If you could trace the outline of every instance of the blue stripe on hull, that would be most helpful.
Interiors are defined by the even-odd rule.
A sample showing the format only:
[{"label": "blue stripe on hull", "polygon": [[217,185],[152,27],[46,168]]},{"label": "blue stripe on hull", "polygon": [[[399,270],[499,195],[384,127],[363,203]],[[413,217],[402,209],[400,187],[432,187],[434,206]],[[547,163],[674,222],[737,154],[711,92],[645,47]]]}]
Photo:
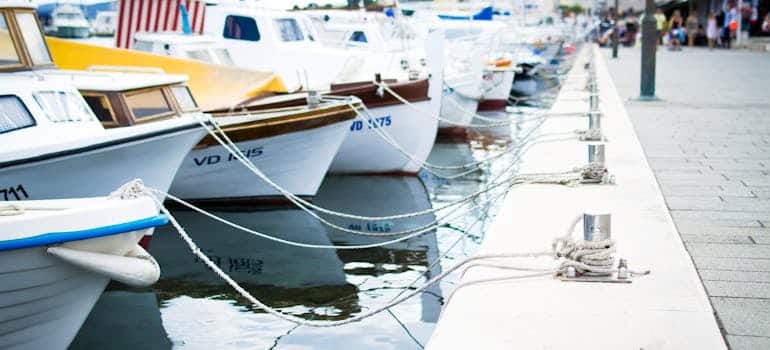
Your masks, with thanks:
[{"label": "blue stripe on hull", "polygon": [[152,217],[124,223],[82,230],[63,232],[53,232],[17,239],[0,241],[0,251],[4,251],[56,244],[87,239],[118,234],[160,226],[167,224],[169,220],[165,215],[160,214]]}]

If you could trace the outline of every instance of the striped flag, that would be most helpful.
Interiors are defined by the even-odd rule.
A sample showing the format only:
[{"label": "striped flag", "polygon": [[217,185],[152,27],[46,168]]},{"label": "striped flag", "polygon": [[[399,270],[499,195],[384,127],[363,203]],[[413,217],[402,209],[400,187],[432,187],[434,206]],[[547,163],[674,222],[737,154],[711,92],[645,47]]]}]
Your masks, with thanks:
[{"label": "striped flag", "polygon": [[202,33],[205,16],[205,2],[200,0],[120,0],[118,8],[118,20],[115,38],[117,47],[124,48],[130,48],[133,42],[133,33],[138,32],[151,32],[182,31],[182,20],[180,10],[180,5],[184,5],[189,15],[190,25],[194,33]]}]

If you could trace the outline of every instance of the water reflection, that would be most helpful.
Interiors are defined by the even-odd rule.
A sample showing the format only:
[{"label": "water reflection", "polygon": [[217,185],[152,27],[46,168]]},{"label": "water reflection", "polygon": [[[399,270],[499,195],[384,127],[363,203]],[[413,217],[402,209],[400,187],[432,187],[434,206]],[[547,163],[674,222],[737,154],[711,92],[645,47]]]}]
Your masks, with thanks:
[{"label": "water reflection", "polygon": [[[359,250],[337,250],[297,248],[274,242],[225,226],[191,211],[178,209],[172,212],[204,252],[226,272],[257,298],[288,313],[308,319],[323,320],[344,319],[388,301],[415,279],[423,280],[441,272],[440,263],[429,269],[428,264],[438,258],[438,246],[435,229],[411,240],[378,248]],[[305,337],[320,336],[330,346],[351,345],[345,333],[378,334],[374,339],[362,339],[356,347],[381,347],[379,342],[387,339],[387,344],[415,347],[412,336],[425,340],[438,317],[442,298],[441,287],[437,285],[420,297],[394,309],[394,313],[410,314],[402,320],[386,314],[345,327],[319,330],[307,328],[294,329],[292,325],[269,316],[254,308],[193,256],[187,247],[170,226],[156,231],[150,250],[162,267],[161,280],[148,291],[135,292],[131,290],[105,293],[104,300],[119,292],[125,298],[133,294],[147,303],[147,296],[154,296],[154,307],[137,308],[132,314],[143,313],[145,318],[155,315],[158,335],[167,336],[176,348],[270,347],[277,338],[283,343],[323,348],[316,338],[309,342]],[[340,211],[372,216],[380,216],[429,209],[432,205],[428,190],[418,177],[338,176],[326,179],[314,201],[319,205]],[[383,241],[387,238],[357,236],[328,227],[300,210],[283,208],[215,210],[215,214],[250,228],[292,241],[316,244],[366,244]],[[335,224],[362,232],[385,234],[424,226],[434,221],[434,215],[425,215],[408,220],[368,221],[326,217]],[[90,318],[80,336],[84,341],[76,342],[72,348],[89,348],[93,342],[87,341],[98,327]],[[148,340],[157,348],[167,348],[168,340]],[[415,331],[418,335],[406,336],[399,323]],[[114,338],[120,340],[137,335],[124,334]]]}]

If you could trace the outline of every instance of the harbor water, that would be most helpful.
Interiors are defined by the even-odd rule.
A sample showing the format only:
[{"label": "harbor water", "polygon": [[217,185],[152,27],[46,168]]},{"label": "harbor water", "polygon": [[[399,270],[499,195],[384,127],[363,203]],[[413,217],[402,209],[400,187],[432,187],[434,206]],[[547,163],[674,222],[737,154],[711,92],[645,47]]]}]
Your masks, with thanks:
[{"label": "harbor water", "polygon": [[[450,276],[423,293],[387,311],[361,321],[334,328],[299,327],[255,308],[197,259],[172,227],[168,225],[155,231],[149,251],[158,261],[162,270],[161,278],[154,286],[144,289],[129,288],[113,282],[98,302],[69,349],[232,349],[420,349],[427,342],[439,317],[443,303],[459,276]],[[448,222],[437,214],[442,225],[416,238],[383,247],[358,250],[312,249],[288,246],[231,228],[189,210],[178,208],[171,211],[207,256],[257,298],[283,312],[309,320],[342,320],[380,306],[423,283],[457,261],[473,255],[497,212],[496,208],[502,198],[496,191],[497,198],[479,197],[477,206]],[[480,190],[504,172],[515,171],[517,152],[504,151],[521,145],[537,125],[533,117],[547,109],[553,89],[539,99],[487,117],[519,120],[523,122],[491,128],[475,128],[462,138],[440,138],[427,161],[436,164],[463,164],[504,153],[477,171],[455,179],[446,179],[424,172],[417,176],[327,176],[313,202],[320,206],[342,212],[371,216],[383,216],[424,210],[454,201]],[[251,229],[290,241],[322,245],[356,245],[374,243],[393,238],[368,237],[350,234],[329,227],[295,207],[273,205],[207,208],[216,214]],[[325,216],[332,223],[357,231],[384,234],[422,227],[437,219],[431,214],[409,219],[388,221],[364,221]]]}]

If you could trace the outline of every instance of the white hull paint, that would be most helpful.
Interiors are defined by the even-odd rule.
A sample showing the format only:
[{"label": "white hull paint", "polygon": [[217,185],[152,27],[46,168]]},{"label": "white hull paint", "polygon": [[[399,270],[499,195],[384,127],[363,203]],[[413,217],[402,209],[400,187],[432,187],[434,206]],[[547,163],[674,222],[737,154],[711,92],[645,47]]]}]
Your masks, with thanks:
[{"label": "white hull paint", "polygon": [[442,119],[439,124],[439,128],[443,129],[460,128],[464,128],[470,124],[478,107],[479,100],[457,92],[449,90],[445,90],[442,99],[441,110],[440,114]]},{"label": "white hull paint", "polygon": [[510,95],[511,86],[515,77],[515,72],[512,70],[505,70],[502,69],[498,70],[490,70],[485,72],[483,85],[484,91],[482,97],[485,100],[507,100]]},{"label": "white hull paint", "polygon": [[479,105],[479,110],[495,110],[504,109],[511,92],[511,90],[515,76],[515,72],[510,69],[491,69],[485,71],[483,79],[483,90],[482,99]]},{"label": "white hull paint", "polygon": [[[317,128],[236,143],[239,149],[270,179],[291,193],[302,196],[315,196],[332,160],[346,136],[349,129],[349,121],[331,124]],[[215,146],[191,151],[184,160],[171,187],[170,193],[185,199],[199,200],[240,199],[282,196],[279,192],[252,173],[222,146]]]},{"label": "white hull paint", "polygon": [[414,102],[414,108],[401,104],[370,109],[373,120],[368,122],[358,118],[350,124],[349,133],[331,165],[330,172],[337,173],[359,174],[364,173],[416,173],[420,168],[420,164],[413,161],[381,137],[375,127],[387,134],[402,148],[420,161],[426,160],[433,146],[438,128],[438,120],[419,111],[424,111],[436,116],[438,112],[438,104],[431,101]]},{"label": "white hull paint", "polygon": [[[108,277],[84,270],[66,263],[47,253],[45,246],[6,251],[0,254],[0,324],[0,348],[18,350],[57,349],[66,349],[73,339],[109,281]],[[135,246],[142,236],[151,233],[152,229],[145,229],[122,234],[66,243],[61,246],[122,256]]]},{"label": "white hull paint", "polygon": [[184,156],[201,138],[205,132],[199,127],[119,144],[38,160],[32,159],[20,164],[7,166],[0,171],[0,200],[54,199],[101,196],[134,179],[142,179],[146,186],[163,191],[167,191]]}]

